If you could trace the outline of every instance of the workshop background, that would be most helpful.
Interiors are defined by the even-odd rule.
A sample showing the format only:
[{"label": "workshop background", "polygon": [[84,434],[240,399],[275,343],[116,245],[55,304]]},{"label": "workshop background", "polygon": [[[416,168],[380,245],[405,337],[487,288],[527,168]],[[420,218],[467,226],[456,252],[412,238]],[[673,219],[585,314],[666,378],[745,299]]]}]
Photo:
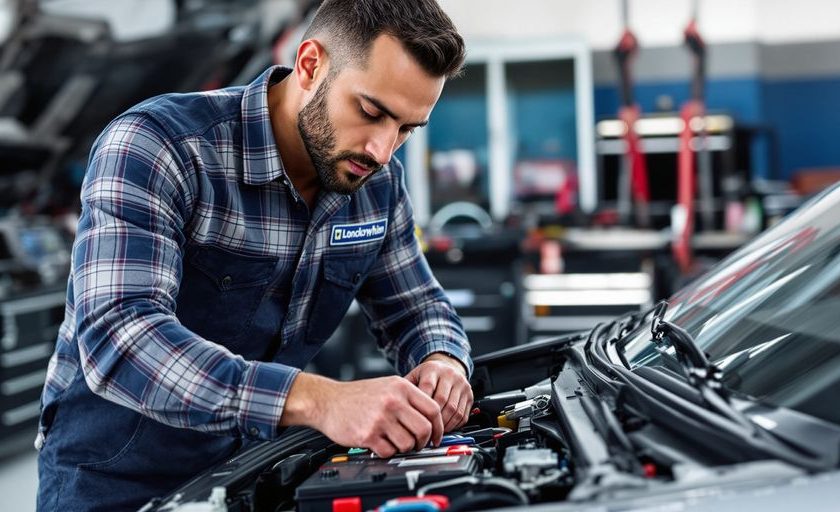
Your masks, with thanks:
[{"label": "workshop background", "polygon": [[[427,128],[418,131],[399,153],[405,165],[420,237],[430,263],[460,315],[477,354],[589,327],[618,314],[650,307],[823,188],[840,179],[840,145],[835,141],[840,112],[840,4],[831,0],[519,0],[439,0],[467,40],[468,60],[463,75],[447,85]],[[69,255],[79,208],[79,190],[91,142],[112,117],[147,97],[166,92],[208,89],[247,83],[272,63],[290,64],[302,31],[318,2],[299,0],[0,0],[0,458],[0,493],[8,510],[33,510],[37,476],[33,442],[46,367],[63,314]],[[355,305],[311,369],[340,379],[357,379],[391,372],[365,331],[365,317]]]}]

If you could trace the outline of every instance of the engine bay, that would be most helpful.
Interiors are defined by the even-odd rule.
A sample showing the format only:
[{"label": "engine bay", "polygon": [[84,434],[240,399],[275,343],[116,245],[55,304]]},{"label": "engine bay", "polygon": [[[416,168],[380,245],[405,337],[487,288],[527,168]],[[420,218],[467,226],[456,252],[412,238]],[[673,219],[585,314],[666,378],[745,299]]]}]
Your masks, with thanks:
[{"label": "engine bay", "polygon": [[479,510],[504,506],[523,505],[561,499],[570,491],[572,480],[567,447],[538,429],[532,428],[532,421],[551,418],[551,400],[547,384],[520,392],[488,397],[476,402],[471,421],[463,429],[445,436],[440,446],[380,459],[366,450],[352,448],[333,455],[296,489],[297,511],[314,512],[340,510],[375,510],[388,511],[405,510],[425,504],[429,510]]},{"label": "engine bay", "polygon": [[735,436],[722,436],[702,415],[686,423],[686,411],[692,412],[691,391],[681,387],[664,395],[668,378],[659,376],[661,391],[651,385],[642,399],[606,378],[591,358],[592,338],[606,333],[602,331],[592,334],[585,346],[582,336],[504,351],[477,359],[472,383],[476,398],[470,419],[461,429],[447,434],[440,446],[429,446],[421,450],[381,459],[366,449],[340,447],[319,433],[308,429],[289,429],[281,442],[267,443],[249,450],[181,488],[177,494],[150,504],[143,511],[208,512],[244,512],[267,511],[331,512],[464,511],[512,507],[519,509],[545,506],[553,510],[574,510],[597,503],[670,503],[676,497],[684,498],[701,487],[707,497],[789,481],[807,474],[807,470],[774,458],[761,446],[751,446]]}]

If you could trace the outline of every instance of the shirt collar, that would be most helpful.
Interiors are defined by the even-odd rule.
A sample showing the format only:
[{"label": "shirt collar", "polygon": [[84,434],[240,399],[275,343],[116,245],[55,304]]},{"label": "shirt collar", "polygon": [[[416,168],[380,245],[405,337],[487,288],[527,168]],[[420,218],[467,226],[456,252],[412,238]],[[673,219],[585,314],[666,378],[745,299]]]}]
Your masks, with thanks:
[{"label": "shirt collar", "polygon": [[291,73],[292,69],[282,66],[271,66],[245,88],[241,103],[242,117],[243,179],[246,184],[259,185],[267,183],[285,175],[285,170],[276,144],[269,114],[268,99],[268,90],[270,86],[275,84],[282,80]]}]

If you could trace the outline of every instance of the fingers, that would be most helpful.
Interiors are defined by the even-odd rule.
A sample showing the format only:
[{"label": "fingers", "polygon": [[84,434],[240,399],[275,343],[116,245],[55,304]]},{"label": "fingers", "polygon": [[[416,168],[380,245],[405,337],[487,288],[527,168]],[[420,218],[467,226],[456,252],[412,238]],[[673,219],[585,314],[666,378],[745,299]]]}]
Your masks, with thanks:
[{"label": "fingers", "polygon": [[[370,393],[382,395],[369,402],[368,413],[362,417],[358,417],[355,426],[353,420],[343,423],[342,430],[359,430],[362,434],[362,441],[353,445],[368,448],[381,457],[392,457],[395,453],[406,452],[425,447],[433,436],[442,436],[443,425],[437,404],[413,385],[401,378],[395,377],[379,381],[377,387],[367,389],[369,401]],[[356,416],[360,409],[352,409],[352,415]]]},{"label": "fingers", "polygon": [[469,409],[472,403],[472,392],[469,387],[459,383],[453,387],[442,413],[445,425],[444,429],[448,432],[461,426],[467,421],[468,417]]},{"label": "fingers", "polygon": [[443,412],[447,403],[448,403],[453,386],[453,380],[447,376],[442,376],[437,379],[437,385],[433,395],[431,395],[441,408]]},{"label": "fingers", "polygon": [[443,424],[437,404],[415,387],[404,381],[395,383],[394,390],[396,395],[405,397],[401,400],[389,402],[384,413],[392,415],[393,421],[383,422],[381,439],[375,439],[377,448],[373,452],[380,456],[389,457],[397,453],[402,453],[422,449],[432,440],[439,444],[443,431]]},{"label": "fingers", "polygon": [[[471,397],[471,391],[463,376],[460,380],[453,378],[457,374],[437,367],[427,375],[421,370],[412,374],[410,378],[390,377],[342,383],[325,381],[318,388],[319,409],[324,411],[312,425],[337,443],[347,446],[366,447],[381,457],[390,457],[397,453],[423,448],[430,442],[435,445],[440,445],[445,426],[450,429],[462,423],[460,411],[466,402],[463,396],[465,392]],[[447,410],[446,422],[442,413],[442,407]],[[454,409],[458,415],[449,410]]]},{"label": "fingers", "polygon": [[417,441],[413,432],[408,429],[403,425],[399,424],[385,431],[385,436],[392,446],[396,447],[396,453],[403,453],[412,451],[416,447]]},{"label": "fingers", "polygon": [[473,396],[470,388],[461,394],[457,408],[459,414],[453,415],[452,422],[450,426],[450,430],[453,430],[462,426],[466,423],[469,418],[469,413],[471,409],[473,401]]},{"label": "fingers", "polygon": [[[432,364],[416,368],[417,373],[413,376],[416,386],[427,395],[433,398],[443,412],[452,391],[453,382],[452,375],[453,371],[445,365],[437,364]],[[444,423],[449,417],[445,414]]]},{"label": "fingers", "polygon": [[444,431],[447,432],[453,428],[453,420],[458,414],[458,404],[460,397],[460,391],[453,386],[453,382],[448,379],[442,379],[438,386],[438,394],[434,397],[436,402],[440,405],[442,419],[444,423]]},{"label": "fingers", "polygon": [[427,371],[420,379],[420,385],[429,382],[435,381],[434,390],[431,394],[428,390],[433,386],[428,385],[426,389],[420,387],[425,393],[429,394],[440,407],[442,420],[444,425],[444,432],[448,432],[463,424],[466,418],[462,412],[466,406],[461,402],[466,402],[471,393],[469,386],[463,376],[447,366],[440,366]]},{"label": "fingers", "polygon": [[433,430],[431,421],[415,410],[411,409],[407,409],[398,414],[398,419],[401,425],[407,432],[411,433],[413,444],[407,448],[400,444],[396,443],[397,439],[391,438],[399,447],[403,451],[408,451],[412,449],[419,450],[427,446],[432,436]]},{"label": "fingers", "polygon": [[421,391],[430,397],[434,397],[437,391],[439,379],[437,372],[433,371],[418,371],[416,377],[417,382],[414,382]]},{"label": "fingers", "polygon": [[[431,423],[431,432],[430,439],[435,446],[439,445],[443,435],[444,429],[444,425],[439,405],[428,395],[421,392],[409,393],[409,404]],[[415,387],[413,391],[418,391]]]},{"label": "fingers", "polygon": [[387,458],[391,457],[399,451],[397,447],[387,438],[382,435],[371,442],[365,447],[369,449],[380,458]]},{"label": "fingers", "polygon": [[456,370],[450,365],[439,362],[429,362],[420,365],[407,375],[408,380],[413,383],[424,393],[434,399],[440,409],[443,426],[443,432],[448,432],[463,425],[468,420],[469,408],[472,403],[472,391],[464,375]]}]

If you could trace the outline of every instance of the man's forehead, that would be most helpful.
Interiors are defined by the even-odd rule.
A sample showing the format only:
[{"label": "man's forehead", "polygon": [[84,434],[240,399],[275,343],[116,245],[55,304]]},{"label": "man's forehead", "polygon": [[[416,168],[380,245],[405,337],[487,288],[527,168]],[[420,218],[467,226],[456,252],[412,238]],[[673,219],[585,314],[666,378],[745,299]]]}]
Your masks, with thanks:
[{"label": "man's forehead", "polygon": [[381,36],[373,42],[364,66],[347,65],[339,74],[338,79],[355,94],[362,98],[373,98],[399,116],[410,116],[412,121],[421,121],[427,116],[439,97],[445,81],[444,77],[431,77],[402,46],[397,40],[389,36]]}]

